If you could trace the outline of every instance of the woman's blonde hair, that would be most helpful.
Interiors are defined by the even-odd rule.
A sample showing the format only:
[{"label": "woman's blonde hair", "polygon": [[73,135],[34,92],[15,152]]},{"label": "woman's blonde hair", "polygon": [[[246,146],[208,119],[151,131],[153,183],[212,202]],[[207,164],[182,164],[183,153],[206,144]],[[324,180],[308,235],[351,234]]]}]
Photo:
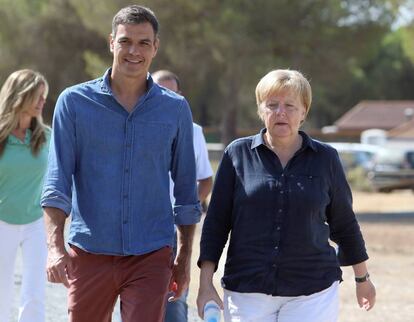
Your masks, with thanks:
[{"label": "woman's blonde hair", "polygon": [[308,80],[299,71],[286,69],[277,69],[279,70],[274,70],[265,75],[258,83],[255,91],[256,95],[257,111],[260,118],[262,118],[261,105],[265,100],[274,95],[276,95],[282,92],[287,91],[299,96],[305,108],[307,116],[310,109],[312,98],[312,91]]},{"label": "woman's blonde hair", "polygon": [[[28,105],[32,104],[36,97],[37,91],[42,84],[45,88],[44,97],[46,98],[48,91],[48,84],[44,76],[38,72],[28,69],[24,69],[13,72],[7,79],[0,90],[0,156],[3,154],[8,137],[14,129],[18,127],[20,114],[24,112]],[[46,136],[45,131],[47,128],[43,122],[42,115],[33,118],[29,127],[32,132],[30,144],[32,154],[35,155],[39,152],[42,146],[46,141]]]}]

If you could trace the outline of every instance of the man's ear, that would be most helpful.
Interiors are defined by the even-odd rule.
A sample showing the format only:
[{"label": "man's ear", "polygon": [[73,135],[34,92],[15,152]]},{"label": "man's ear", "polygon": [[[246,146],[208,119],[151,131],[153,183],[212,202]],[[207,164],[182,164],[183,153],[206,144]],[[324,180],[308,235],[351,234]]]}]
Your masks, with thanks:
[{"label": "man's ear", "polygon": [[154,53],[153,58],[155,57],[158,51],[160,45],[160,41],[158,37],[156,37],[154,41],[154,46],[155,50]]},{"label": "man's ear", "polygon": [[108,38],[109,48],[111,53],[113,53],[114,49],[114,39],[112,35],[113,34],[109,34]]}]

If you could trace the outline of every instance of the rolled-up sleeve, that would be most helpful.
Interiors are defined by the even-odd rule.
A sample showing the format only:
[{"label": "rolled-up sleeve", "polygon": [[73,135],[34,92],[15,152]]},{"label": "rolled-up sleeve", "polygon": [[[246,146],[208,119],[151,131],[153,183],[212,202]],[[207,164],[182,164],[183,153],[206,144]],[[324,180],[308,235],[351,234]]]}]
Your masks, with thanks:
[{"label": "rolled-up sleeve", "polygon": [[337,153],[335,152],[332,162],[332,176],[331,202],[328,208],[327,217],[330,229],[330,238],[339,246],[338,258],[341,266],[355,265],[368,259],[364,240],[358,223],[352,208],[352,195],[351,190],[347,181]]},{"label": "rolled-up sleeve", "polygon": [[191,112],[187,101],[183,99],[179,112],[180,114],[178,131],[172,150],[171,176],[174,182],[174,195],[175,199],[174,212],[174,220],[176,225],[191,225],[199,222],[201,217],[201,208],[197,196],[196,174],[195,161],[193,142],[193,129]]},{"label": "rolled-up sleeve", "polygon": [[71,109],[70,92],[66,89],[59,97],[56,104],[53,120],[51,141],[48,159],[48,164],[41,199],[41,207],[52,207],[61,209],[67,215],[71,214],[72,202],[72,178],[75,167],[75,145],[76,141],[75,124],[75,115]]}]

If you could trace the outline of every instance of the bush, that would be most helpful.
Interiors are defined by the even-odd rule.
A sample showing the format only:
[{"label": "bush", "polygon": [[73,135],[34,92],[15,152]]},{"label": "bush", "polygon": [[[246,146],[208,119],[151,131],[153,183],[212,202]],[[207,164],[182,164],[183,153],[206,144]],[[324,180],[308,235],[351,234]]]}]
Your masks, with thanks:
[{"label": "bush", "polygon": [[353,189],[361,191],[372,191],[374,190],[370,181],[367,176],[367,171],[361,167],[355,167],[350,169],[349,169],[346,175],[348,181],[352,188]]}]

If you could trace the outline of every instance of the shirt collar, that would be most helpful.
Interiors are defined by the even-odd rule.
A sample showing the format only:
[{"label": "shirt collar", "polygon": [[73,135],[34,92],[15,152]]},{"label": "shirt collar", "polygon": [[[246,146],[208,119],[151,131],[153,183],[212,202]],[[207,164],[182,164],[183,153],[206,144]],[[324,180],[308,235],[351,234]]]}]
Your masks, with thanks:
[{"label": "shirt collar", "polygon": [[302,149],[310,148],[315,152],[319,151],[318,150],[316,145],[313,139],[311,139],[311,137],[304,132],[303,131],[299,131],[299,133],[302,137],[303,138]]},{"label": "shirt collar", "polygon": [[262,128],[259,133],[253,136],[252,144],[251,145],[251,149],[255,149],[256,148],[260,145],[265,145],[265,143],[263,137],[264,133],[266,132],[266,128]]},{"label": "shirt collar", "polygon": [[101,86],[101,90],[106,93],[112,94],[112,91],[110,85],[110,80],[109,78],[111,74],[111,68],[108,68],[104,74],[102,78]]},{"label": "shirt collar", "polygon": [[[317,152],[317,148],[314,142],[305,132],[299,130],[299,134],[302,136],[303,140],[301,150],[304,150],[309,147],[310,148],[314,151]],[[264,133],[266,133],[266,128],[262,128],[259,133],[253,136],[251,147],[251,149],[254,149],[261,145],[265,145],[265,143],[263,137]]]},{"label": "shirt collar", "polygon": [[8,138],[8,142],[9,144],[26,145],[30,145],[31,136],[32,132],[30,129],[26,129],[25,137],[23,142],[19,139],[13,135],[9,135]]},{"label": "shirt collar", "polygon": [[[110,84],[110,77],[112,69],[113,68],[108,68],[102,77],[101,88],[102,91],[109,94],[113,95],[113,93]],[[151,73],[147,73],[147,95],[151,91],[154,85],[154,82],[150,74]]]}]

